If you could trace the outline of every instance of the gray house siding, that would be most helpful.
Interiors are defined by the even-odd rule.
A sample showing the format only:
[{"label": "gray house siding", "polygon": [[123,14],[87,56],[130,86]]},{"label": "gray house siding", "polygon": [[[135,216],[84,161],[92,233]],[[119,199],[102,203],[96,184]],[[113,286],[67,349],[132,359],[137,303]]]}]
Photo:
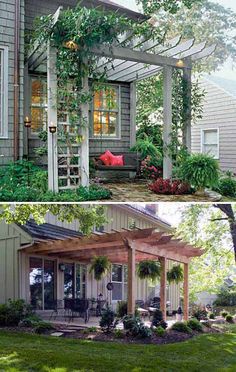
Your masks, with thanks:
[{"label": "gray house siding", "polygon": [[194,153],[201,152],[201,136],[202,130],[211,129],[219,129],[219,158],[220,166],[223,171],[229,170],[236,173],[236,97],[235,97],[216,84],[205,79],[202,83],[202,87],[206,90],[206,94],[203,111],[203,118],[193,125],[192,130],[192,150]]},{"label": "gray house siding", "polygon": [[[89,143],[91,147],[89,148],[91,156],[98,155],[108,149],[113,152],[117,153],[121,153],[129,151],[130,145],[130,84],[121,83],[120,88],[120,138],[112,140],[110,139],[102,139],[98,138],[94,139],[90,139]],[[73,0],[65,1],[41,1],[25,0],[25,25],[26,33],[33,28],[33,22],[36,16],[46,15],[55,12],[59,6],[63,6],[64,10],[66,8],[75,6],[78,2]],[[35,154],[34,149],[42,145],[41,141],[34,136],[30,136],[29,143],[29,148],[30,158],[35,158]],[[46,158],[44,158],[44,162],[46,162]]]},{"label": "gray house siding", "polygon": [[[8,118],[8,132],[6,138],[2,139],[0,137],[0,165],[4,165],[13,159],[13,129],[14,97],[14,30],[15,8],[15,0],[0,0],[0,47],[3,46],[8,47]],[[24,67],[24,1],[22,0],[21,3],[21,13],[20,50],[20,75],[19,120],[18,122],[20,146],[20,156],[23,152],[23,89]]]}]

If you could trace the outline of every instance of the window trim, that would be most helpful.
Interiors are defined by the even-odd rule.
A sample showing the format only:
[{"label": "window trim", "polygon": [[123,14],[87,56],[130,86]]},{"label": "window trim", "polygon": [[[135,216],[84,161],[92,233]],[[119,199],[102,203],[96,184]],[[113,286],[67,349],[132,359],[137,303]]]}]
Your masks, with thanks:
[{"label": "window trim", "polygon": [[219,128],[213,127],[215,128],[202,128],[201,131],[201,153],[205,154],[204,149],[205,143],[203,143],[204,139],[205,132],[210,131],[216,131],[217,133],[217,144],[216,142],[217,148],[217,154],[214,158],[217,160],[221,159],[220,158],[220,132]]},{"label": "window trim", "polygon": [[117,281],[113,281],[112,278],[112,269],[111,272],[111,278],[110,276],[111,283],[117,283],[122,285],[122,299],[114,300],[112,298],[112,292],[111,295],[111,303],[112,303],[116,304],[118,301],[122,301],[127,300],[124,297],[125,290],[124,292],[125,285],[128,285],[128,279],[127,277],[127,282],[125,282],[125,266],[127,266],[128,265],[117,263],[112,263],[112,265],[116,265],[121,266],[122,270],[122,280],[121,282]]},{"label": "window trim", "polygon": [[2,112],[0,112],[0,116],[1,114],[3,119],[2,124],[2,128],[0,128],[0,139],[9,139],[8,124],[8,75],[9,69],[8,65],[9,55],[9,50],[8,46],[6,46],[0,45],[1,56],[2,62],[1,66],[3,67],[1,68],[2,74],[2,86],[0,86],[0,89],[2,89]]},{"label": "window trim", "polygon": [[[90,126],[90,130],[89,139],[92,140],[106,141],[121,140],[121,85],[109,83],[105,83],[102,85],[106,85],[110,87],[114,87],[117,88],[118,94],[118,110],[116,111],[113,110],[115,112],[117,112],[118,116],[118,134],[116,137],[100,136],[101,137],[94,136],[93,132],[94,118],[93,120],[94,104],[94,98],[93,96],[90,112],[90,121],[91,125]],[[107,110],[108,112],[112,112],[113,111],[111,110]],[[104,111],[102,110],[94,110],[97,111]]]}]

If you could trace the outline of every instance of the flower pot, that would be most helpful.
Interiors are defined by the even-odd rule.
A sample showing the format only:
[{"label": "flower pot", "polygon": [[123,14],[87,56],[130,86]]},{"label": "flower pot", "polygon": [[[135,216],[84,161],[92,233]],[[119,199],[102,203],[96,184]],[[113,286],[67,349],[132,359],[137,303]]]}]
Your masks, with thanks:
[{"label": "flower pot", "polygon": [[200,196],[205,196],[206,195],[205,190],[205,188],[199,188],[195,193],[195,195]]}]

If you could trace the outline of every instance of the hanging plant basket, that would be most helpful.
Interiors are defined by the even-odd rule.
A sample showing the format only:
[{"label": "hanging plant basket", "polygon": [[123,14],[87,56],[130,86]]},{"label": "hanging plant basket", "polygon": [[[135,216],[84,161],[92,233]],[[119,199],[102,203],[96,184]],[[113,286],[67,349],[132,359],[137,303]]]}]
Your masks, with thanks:
[{"label": "hanging plant basket", "polygon": [[169,283],[171,283],[175,282],[177,284],[182,281],[183,281],[183,270],[181,266],[179,265],[174,265],[167,273],[167,279]]},{"label": "hanging plant basket", "polygon": [[111,268],[111,264],[107,257],[105,256],[95,256],[92,260],[90,269],[89,273],[94,273],[94,277],[97,281],[101,280],[103,276],[105,276],[110,269]]},{"label": "hanging plant basket", "polygon": [[141,261],[138,265],[137,270],[137,274],[140,279],[149,279],[153,281],[157,280],[160,277],[161,273],[161,267],[159,262],[158,261],[146,260],[145,261]]}]

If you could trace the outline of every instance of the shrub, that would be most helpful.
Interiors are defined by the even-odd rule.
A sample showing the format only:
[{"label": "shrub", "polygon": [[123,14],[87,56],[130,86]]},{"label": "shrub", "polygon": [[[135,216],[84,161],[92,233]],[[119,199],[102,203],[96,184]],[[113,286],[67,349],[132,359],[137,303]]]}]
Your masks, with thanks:
[{"label": "shrub", "polygon": [[124,334],[121,329],[115,329],[114,332],[114,337],[118,339],[120,339],[124,338]]},{"label": "shrub", "polygon": [[203,328],[201,323],[196,319],[191,319],[189,320],[188,320],[186,324],[187,324],[187,326],[193,330],[200,332],[202,332]]},{"label": "shrub", "polygon": [[27,317],[20,321],[19,326],[26,327],[35,327],[37,323],[38,323],[42,320],[37,314],[33,314],[33,315]]},{"label": "shrub", "polygon": [[147,260],[143,260],[145,261],[141,261],[138,265],[137,270],[138,277],[141,279],[149,279],[153,281],[160,277],[161,273],[161,267],[159,261]]},{"label": "shrub", "polygon": [[53,325],[51,323],[43,321],[41,321],[37,323],[34,329],[35,331],[35,333],[40,334],[48,333],[50,331],[55,329]]},{"label": "shrub", "polygon": [[153,326],[156,327],[163,327],[161,328],[166,329],[168,325],[163,319],[163,315],[161,310],[158,309],[157,308],[153,314],[152,323],[152,328]]},{"label": "shrub", "polygon": [[95,333],[97,332],[97,328],[94,326],[89,327],[87,328],[89,332],[94,333]]},{"label": "shrub", "polygon": [[157,327],[155,330],[154,328],[154,333],[159,337],[164,337],[165,333],[166,333],[165,329],[161,326]]},{"label": "shrub", "polygon": [[21,300],[8,300],[7,304],[0,305],[0,326],[18,326],[18,325],[23,319],[33,315],[31,314],[33,314],[31,306],[28,305],[25,301],[20,299]]},{"label": "shrub", "polygon": [[128,331],[132,336],[144,338],[150,337],[152,333],[151,329],[145,326],[138,316],[128,315],[126,315],[123,319],[123,321],[124,329]]},{"label": "shrub", "polygon": [[130,150],[131,151],[140,153],[142,160],[148,157],[149,156],[153,159],[157,158],[158,159],[162,159],[162,155],[161,153],[155,145],[149,140],[148,136],[145,135],[143,139],[139,138],[136,143]]},{"label": "shrub", "polygon": [[210,156],[206,154],[193,154],[186,158],[182,163],[180,167],[180,171],[181,177],[184,181],[189,182],[193,187],[197,189],[201,189],[207,187],[212,187],[217,186],[219,177],[219,165],[217,160]]},{"label": "shrub", "polygon": [[220,179],[218,184],[216,188],[214,189],[217,191],[222,195],[224,196],[235,197],[236,195],[236,180],[231,177],[225,177]]},{"label": "shrub", "polygon": [[187,322],[177,322],[172,325],[171,329],[176,331],[179,332],[191,334],[192,333],[192,329],[185,323]]},{"label": "shrub", "polygon": [[[141,169],[140,167],[141,174],[144,178],[148,179],[152,179],[154,180],[159,178],[160,177],[161,177],[163,171],[161,165],[157,164],[154,163],[156,162],[152,160],[150,156],[146,157],[141,163]],[[159,163],[158,161],[155,163]]]},{"label": "shrub", "polygon": [[195,306],[193,309],[192,314],[190,314],[194,317],[192,318],[195,318],[200,321],[201,320],[207,320],[208,316],[208,312],[206,310],[199,306]]},{"label": "shrub", "polygon": [[232,315],[228,314],[225,318],[226,322],[230,323],[234,323],[234,319]]},{"label": "shrub", "polygon": [[230,314],[226,311],[222,311],[221,314],[222,317],[225,318]]},{"label": "shrub", "polygon": [[209,319],[215,319],[215,317],[214,313],[210,313],[209,315]]},{"label": "shrub", "polygon": [[149,185],[149,189],[155,193],[159,194],[172,195],[178,195],[187,194],[191,192],[190,185],[180,180],[176,180],[172,182],[170,179],[168,179],[158,178],[153,184]]},{"label": "shrub", "polygon": [[127,301],[118,301],[117,306],[117,314],[118,318],[123,318],[126,314],[127,316]]},{"label": "shrub", "polygon": [[108,333],[117,326],[117,322],[115,319],[115,312],[107,306],[107,308],[102,311],[102,315],[99,324],[103,332]]},{"label": "shrub", "polygon": [[236,293],[235,289],[231,290],[227,289],[228,290],[222,289],[223,290],[219,293],[218,294],[216,300],[214,301],[214,305],[217,306],[236,306]]}]

